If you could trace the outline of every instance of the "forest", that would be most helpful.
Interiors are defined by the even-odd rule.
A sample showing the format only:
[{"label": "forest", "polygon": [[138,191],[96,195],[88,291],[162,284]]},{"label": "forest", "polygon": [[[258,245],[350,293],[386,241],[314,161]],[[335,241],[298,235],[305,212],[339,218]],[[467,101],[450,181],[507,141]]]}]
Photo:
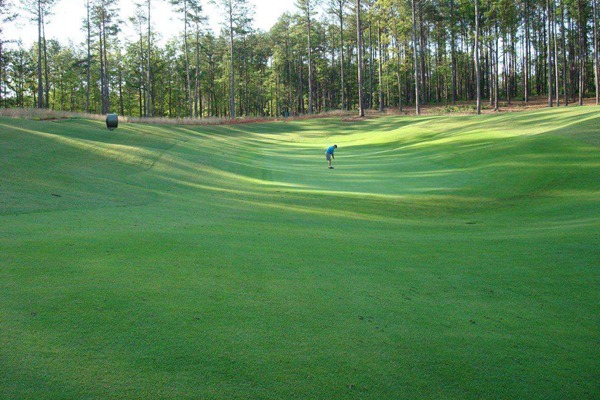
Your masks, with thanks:
[{"label": "forest", "polygon": [[[268,32],[253,28],[252,4],[247,0],[213,0],[224,13],[222,28],[218,34],[208,29],[202,0],[167,0],[180,17],[181,34],[160,42],[154,26],[152,0],[138,0],[134,16],[120,15],[116,0],[85,0],[87,15],[81,23],[81,42],[65,44],[45,36],[45,23],[50,19],[57,0],[0,0],[0,108],[30,107],[66,111],[105,114],[111,112],[129,116],[181,118],[232,118],[255,116],[265,117],[316,114],[337,110],[353,110],[364,116],[365,110],[408,109],[418,113],[425,105],[497,109],[502,105],[542,98],[550,106],[582,105],[585,98],[599,100],[598,31],[598,0],[295,0],[295,13],[283,13]],[[26,9],[39,34],[31,48],[10,41],[2,27],[22,9]],[[122,40],[121,29],[126,23],[138,33],[135,40]]]}]

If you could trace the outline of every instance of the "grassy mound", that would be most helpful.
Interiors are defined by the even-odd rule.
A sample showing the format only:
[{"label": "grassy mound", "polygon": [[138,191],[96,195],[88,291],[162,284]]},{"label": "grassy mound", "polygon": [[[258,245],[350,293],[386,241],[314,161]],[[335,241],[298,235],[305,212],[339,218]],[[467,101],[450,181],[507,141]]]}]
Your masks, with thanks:
[{"label": "grassy mound", "polygon": [[[0,398],[79,398],[328,399],[361,398],[369,399],[594,398],[600,391],[600,130],[598,109],[584,107],[484,116],[385,117],[361,121],[329,119],[209,127],[121,125],[116,131],[107,131],[102,122],[83,119],[31,121],[0,118]],[[325,147],[338,143],[334,170],[326,169]]]}]

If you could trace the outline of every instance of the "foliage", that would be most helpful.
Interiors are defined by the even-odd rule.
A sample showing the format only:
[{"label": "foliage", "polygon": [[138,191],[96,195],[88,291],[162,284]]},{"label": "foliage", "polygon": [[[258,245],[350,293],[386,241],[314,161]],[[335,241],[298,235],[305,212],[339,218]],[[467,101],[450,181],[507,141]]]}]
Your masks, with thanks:
[{"label": "foliage", "polygon": [[[182,35],[158,44],[150,27],[146,31],[142,25],[148,18],[142,8],[134,19],[140,37],[133,43],[122,43],[117,38],[118,23],[113,0],[93,0],[93,19],[91,73],[91,110],[100,113],[110,109],[125,114],[182,117],[271,116],[308,113],[311,104],[316,114],[335,109],[357,109],[357,56],[355,7],[349,0],[297,1],[297,13],[282,15],[269,32],[252,30],[252,9],[245,1],[219,1],[222,10],[231,12],[218,35],[207,31],[201,5],[198,0],[170,0],[182,19]],[[594,60],[598,52],[593,37],[593,9],[587,2],[568,0],[550,0],[551,7],[537,0],[512,1],[481,0],[481,25],[480,74],[482,95],[496,109],[500,103],[551,95],[551,105],[558,100],[561,105],[577,101],[596,90]],[[437,0],[417,3],[417,36],[413,44],[410,2],[405,0],[363,1],[364,102],[369,109],[399,108],[415,104],[414,46],[418,53],[418,65],[423,77],[419,83],[420,103],[427,105],[452,105],[462,101],[474,101],[476,94],[476,77],[474,71],[474,6],[471,0]],[[84,51],[77,45],[43,41],[41,45],[48,55],[42,66],[48,73],[47,103],[52,109],[84,110],[86,102],[80,83],[87,82]],[[40,56],[23,58],[23,52],[32,53],[34,49],[0,46],[1,107],[34,106],[38,99],[40,76]],[[306,10],[311,16],[311,42],[309,48]],[[550,22],[551,36],[546,32]]]}]

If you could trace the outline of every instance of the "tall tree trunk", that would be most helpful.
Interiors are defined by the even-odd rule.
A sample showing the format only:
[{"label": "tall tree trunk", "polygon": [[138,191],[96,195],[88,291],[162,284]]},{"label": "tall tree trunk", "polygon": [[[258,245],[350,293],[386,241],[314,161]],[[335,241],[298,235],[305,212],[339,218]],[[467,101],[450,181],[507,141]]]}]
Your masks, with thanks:
[{"label": "tall tree trunk", "polygon": [[229,3],[229,23],[230,45],[230,101],[230,119],[236,119],[235,110],[235,87],[234,64],[234,46],[233,13],[233,5],[231,1]]},{"label": "tall tree trunk", "polygon": [[512,57],[511,40],[510,33],[508,33],[504,36],[505,40],[503,43],[503,58],[504,62],[503,69],[503,77],[504,81],[503,85],[505,93],[504,93],[507,104],[511,104],[511,98],[512,94],[510,88],[511,90],[511,79]]},{"label": "tall tree trunk", "polygon": [[104,96],[106,104],[105,113],[109,113],[111,110],[110,87],[108,69],[108,52],[107,43],[106,30],[104,34],[105,35],[104,40],[104,73],[105,77],[104,82],[105,87],[104,90]]},{"label": "tall tree trunk", "polygon": [[457,63],[456,48],[455,42],[456,40],[455,35],[456,35],[455,31],[454,0],[450,0],[450,24],[451,46],[451,58],[452,90],[451,88],[452,96],[452,105],[456,104],[457,96]]},{"label": "tall tree trunk", "polygon": [[423,20],[422,2],[418,0],[417,5],[417,12],[419,25],[418,29],[419,35],[419,46],[420,70],[421,93],[421,97],[424,104],[428,104],[430,99],[430,95],[427,82],[428,73],[425,56],[426,42]]},{"label": "tall tree trunk", "polygon": [[49,75],[49,66],[48,59],[47,44],[45,34],[45,22],[44,15],[42,15],[42,34],[44,66],[45,95],[44,104],[44,108],[49,109],[50,90]]},{"label": "tall tree trunk", "polygon": [[512,53],[513,57],[512,72],[511,89],[512,87],[512,97],[516,99],[517,93],[517,74],[518,66],[517,45],[518,39],[516,39],[516,31],[512,36]]},{"label": "tall tree trunk", "polygon": [[139,110],[139,114],[140,118],[146,116],[147,116],[147,111],[146,104],[147,97],[145,91],[146,89],[145,84],[144,67],[145,69],[144,56],[144,46],[142,26],[140,22],[139,27],[139,57],[140,73],[138,77],[138,94]]},{"label": "tall tree trunk", "polygon": [[340,66],[341,88],[341,102],[342,110],[346,110],[345,84],[344,59],[344,38],[343,19],[344,13],[343,6],[343,2],[339,0],[339,7],[338,14],[340,26]]},{"label": "tall tree trunk", "polygon": [[379,111],[382,112],[384,111],[384,103],[383,80],[383,53],[382,49],[381,36],[382,36],[380,22],[378,22],[378,48],[379,60],[378,64],[379,96]]},{"label": "tall tree trunk", "polygon": [[91,30],[90,7],[90,0],[87,0],[86,5],[86,9],[87,15],[86,19],[87,37],[87,48],[86,83],[86,106],[85,110],[88,114],[90,111],[90,103],[91,81]]},{"label": "tall tree trunk", "polygon": [[524,0],[524,7],[525,29],[525,38],[524,61],[524,99],[525,103],[529,102],[530,88],[530,44],[529,9],[529,0]]},{"label": "tall tree trunk", "polygon": [[383,99],[384,107],[390,107],[391,103],[391,89],[390,85],[391,79],[390,64],[390,60],[391,44],[382,44],[382,48],[383,56],[382,58],[383,62],[383,82],[384,80],[383,88],[384,94]]},{"label": "tall tree trunk", "polygon": [[200,91],[200,29],[198,25],[196,28],[196,70],[195,79],[194,102],[195,106],[194,107],[195,110],[194,115],[195,118],[203,118],[202,101],[202,97]]},{"label": "tall tree trunk", "polygon": [[374,54],[375,52],[373,42],[372,27],[372,23],[370,20],[368,24],[369,29],[368,42],[368,46],[364,46],[369,48],[369,58],[368,62],[369,70],[368,76],[369,80],[368,103],[367,108],[369,109],[374,108],[374,88],[373,79],[374,75],[373,71],[374,63]]},{"label": "tall tree trunk", "polygon": [[412,21],[413,51],[414,59],[413,57],[414,65],[415,94],[415,111],[417,115],[420,115],[420,109],[419,90],[420,82],[419,65],[418,58],[419,60],[417,41],[416,16],[416,9],[415,2],[416,0],[411,0],[412,10]]},{"label": "tall tree trunk", "polygon": [[494,90],[493,96],[494,100],[493,108],[494,106],[494,111],[499,111],[499,77],[500,73],[499,66],[499,32],[498,23],[496,23],[495,28],[495,37],[498,39],[495,41],[494,64],[494,72],[493,76],[494,82],[493,86]]},{"label": "tall tree trunk", "polygon": [[104,53],[104,48],[102,28],[102,22],[100,22],[99,42],[100,68],[100,85],[101,111],[102,115],[107,113],[106,107],[105,96],[105,92],[104,90],[105,86],[105,82],[106,74],[105,76]]},{"label": "tall tree trunk", "polygon": [[152,47],[151,38],[151,0],[147,0],[147,14],[148,12],[147,21],[147,68],[146,72],[147,90],[147,113],[150,118],[154,115],[154,97],[152,81],[152,75],[151,70],[152,66],[151,53],[151,45]]},{"label": "tall tree trunk", "polygon": [[282,115],[281,111],[280,102],[280,76],[278,72],[275,72],[275,103],[274,108],[272,105],[271,108],[271,116],[277,117],[278,118]]},{"label": "tall tree trunk", "polygon": [[193,99],[191,86],[190,69],[189,55],[188,38],[188,21],[187,0],[183,1],[184,9],[183,7],[184,19],[184,58],[186,77],[186,86],[187,102],[188,114],[191,118],[193,115]]},{"label": "tall tree trunk", "polygon": [[556,107],[560,106],[560,92],[559,88],[560,86],[559,77],[560,75],[558,61],[559,56],[558,45],[557,19],[556,12],[557,14],[557,8],[554,0],[552,0],[553,11],[552,14],[553,15],[552,22],[553,41],[554,43],[554,77],[555,81],[554,85],[555,87],[555,91]]},{"label": "tall tree trunk", "polygon": [[313,71],[311,34],[311,6],[310,0],[307,0],[306,3],[307,30],[308,48],[308,69],[309,77],[308,75],[309,103],[309,114],[313,114]]},{"label": "tall tree trunk", "polygon": [[101,21],[100,40],[100,47],[101,69],[101,82],[102,114],[106,114],[110,112],[110,97],[108,77],[107,36],[106,20],[104,16]]},{"label": "tall tree trunk", "polygon": [[290,59],[289,32],[286,31],[286,35],[285,48],[287,68],[286,70],[287,76],[288,89],[287,94],[287,103],[285,112],[289,115],[293,110],[293,92],[292,87],[293,89],[292,80],[292,63]]},{"label": "tall tree trunk", "polygon": [[38,6],[38,16],[37,14],[38,22],[38,64],[37,68],[38,80],[38,89],[37,108],[43,108],[44,105],[43,100],[44,88],[43,88],[42,65],[42,48],[43,44],[42,39],[42,0],[38,0],[37,4]]},{"label": "tall tree trunk", "polygon": [[118,83],[119,93],[119,111],[120,115],[125,115],[124,106],[123,85],[123,69],[121,65],[119,65],[119,69],[118,73],[119,73],[118,77],[119,79]]},{"label": "tall tree trunk", "polygon": [[568,106],[569,102],[568,97],[568,77],[569,77],[567,65],[567,47],[566,43],[565,22],[565,12],[566,6],[563,2],[561,10],[561,24],[562,48],[563,46],[562,53],[562,58],[563,80],[563,87],[564,105]]},{"label": "tall tree trunk", "polygon": [[584,84],[585,80],[585,56],[586,52],[585,45],[585,30],[586,22],[584,18],[583,11],[583,7],[582,0],[578,0],[578,15],[579,37],[579,47],[578,51],[579,55],[579,105],[582,106],[585,93],[585,88]]},{"label": "tall tree trunk", "polygon": [[598,51],[599,47],[598,28],[598,5],[597,7],[598,0],[593,0],[593,16],[594,38],[594,65],[596,97],[596,105],[600,105],[600,75],[599,56]]},{"label": "tall tree trunk", "polygon": [[363,65],[363,50],[362,37],[361,14],[361,0],[356,0],[357,27],[357,43],[358,61],[357,65],[358,73],[358,100],[359,116],[364,118],[365,114],[363,100],[363,75],[362,71]]},{"label": "tall tree trunk", "polygon": [[552,64],[552,47],[551,42],[552,44],[551,31],[552,33],[551,22],[552,20],[551,15],[550,0],[546,0],[546,16],[547,26],[546,30],[547,34],[546,36],[547,52],[547,80],[548,102],[548,107],[553,107],[553,94],[552,81],[553,77]]},{"label": "tall tree trunk", "polygon": [[299,114],[303,114],[304,112],[305,107],[304,102],[303,93],[304,88],[303,87],[303,63],[302,56],[300,55],[297,67],[298,71],[298,87],[299,89],[297,94],[298,102],[298,106],[297,111]]},{"label": "tall tree trunk", "polygon": [[[484,88],[483,92],[485,93],[486,85],[489,98],[489,107],[494,107],[494,85],[496,81],[494,78],[495,76],[495,63],[496,59],[494,54],[495,50],[494,43],[498,42],[497,38],[488,46],[483,45],[484,59],[483,74],[483,78],[482,87]],[[488,34],[489,37],[493,37],[490,26]]]},{"label": "tall tree trunk", "polygon": [[475,37],[474,60],[475,67],[476,83],[476,102],[477,114],[481,114],[481,84],[480,80],[479,49],[479,1],[475,0],[475,24],[476,28]]},{"label": "tall tree trunk", "polygon": [[401,67],[400,63],[401,59],[401,55],[400,42],[398,38],[396,36],[395,41],[396,39],[397,52],[398,56],[397,69],[396,73],[397,75],[398,97],[398,111],[401,112],[403,111],[402,94],[401,73]]}]

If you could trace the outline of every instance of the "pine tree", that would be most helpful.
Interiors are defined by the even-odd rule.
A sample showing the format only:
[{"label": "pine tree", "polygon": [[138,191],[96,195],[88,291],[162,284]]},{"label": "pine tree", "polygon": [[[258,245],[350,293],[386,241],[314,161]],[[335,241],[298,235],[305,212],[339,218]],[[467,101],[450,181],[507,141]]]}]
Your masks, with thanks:
[{"label": "pine tree", "polygon": [[230,88],[230,118],[235,120],[236,116],[235,85],[235,53],[234,38],[238,35],[243,35],[245,34],[252,19],[253,10],[247,0],[213,0],[214,3],[221,7],[225,14],[225,26],[229,35],[230,55],[230,74],[229,78]]},{"label": "pine tree", "polygon": [[304,21],[306,23],[308,48],[308,70],[309,74],[308,78],[309,96],[308,98],[309,102],[309,114],[313,114],[313,66],[312,53],[311,30],[311,24],[312,18],[314,14],[314,8],[318,0],[296,0],[296,6],[301,10]]},{"label": "pine tree", "polygon": [[13,10],[13,5],[7,0],[0,0],[0,107],[2,107],[4,92],[4,82],[5,58],[3,50],[4,39],[3,36],[3,24],[12,21],[16,17],[16,13]]},{"label": "pine tree", "polygon": [[21,0],[22,4],[27,12],[31,13],[32,20],[36,22],[38,31],[37,54],[37,108],[44,108],[44,82],[43,78],[44,74],[44,69],[43,54],[45,50],[45,38],[43,34],[43,27],[45,19],[50,13],[52,8],[57,0]]},{"label": "pine tree", "polygon": [[118,0],[94,0],[92,8],[92,19],[98,39],[98,57],[100,61],[100,85],[101,113],[106,114],[110,112],[111,105],[110,98],[110,86],[109,82],[110,78],[108,62],[108,54],[109,40],[113,37],[120,31],[117,6]]},{"label": "pine tree", "polygon": [[363,50],[362,39],[361,10],[361,0],[356,0],[356,7],[357,29],[357,45],[358,61],[357,65],[358,73],[358,97],[359,117],[364,117],[365,115],[363,99],[363,75],[362,71],[363,67]]}]

